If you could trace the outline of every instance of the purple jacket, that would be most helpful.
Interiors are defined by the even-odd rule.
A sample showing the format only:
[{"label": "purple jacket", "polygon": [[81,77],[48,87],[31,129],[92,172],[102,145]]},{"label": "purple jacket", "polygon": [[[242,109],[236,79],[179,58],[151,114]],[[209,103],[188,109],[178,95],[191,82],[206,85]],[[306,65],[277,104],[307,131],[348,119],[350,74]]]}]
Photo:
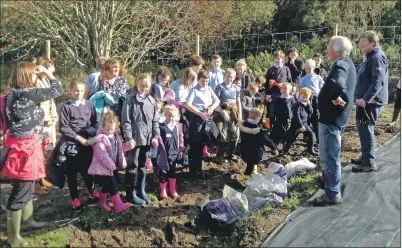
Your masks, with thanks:
[{"label": "purple jacket", "polygon": [[[156,159],[157,161],[157,165],[160,170],[167,172],[169,169],[168,160],[168,156],[163,140],[161,136],[158,136],[158,151]],[[179,152],[183,152],[185,151],[183,133],[182,129],[182,125],[178,123],[176,126],[178,131],[178,141]]]}]

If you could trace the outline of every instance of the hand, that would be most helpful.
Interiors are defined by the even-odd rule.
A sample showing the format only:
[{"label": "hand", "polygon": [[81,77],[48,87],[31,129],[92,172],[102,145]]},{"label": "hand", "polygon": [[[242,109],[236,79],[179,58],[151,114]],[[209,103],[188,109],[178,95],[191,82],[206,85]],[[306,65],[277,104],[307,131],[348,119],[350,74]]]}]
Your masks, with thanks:
[{"label": "hand", "polygon": [[226,121],[227,123],[230,119],[230,118],[227,112],[225,111],[222,112],[225,123]]},{"label": "hand", "polygon": [[54,79],[54,77],[51,71],[50,71],[43,66],[37,66],[34,71],[34,73],[38,75],[43,74],[44,74],[50,79]]},{"label": "hand", "polygon": [[356,102],[357,105],[361,107],[365,107],[366,105],[366,101],[362,99],[357,99]]},{"label": "hand", "polygon": [[151,144],[153,147],[157,147],[158,145],[158,140],[156,139],[152,139]]},{"label": "hand", "polygon": [[346,103],[341,97],[336,98],[338,99],[332,101],[333,104],[335,105],[339,105],[343,107],[347,104]]},{"label": "hand", "polygon": [[266,95],[265,98],[266,101],[270,102],[272,99],[271,95]]},{"label": "hand", "polygon": [[208,119],[208,115],[204,113],[200,112],[199,115],[204,121]]},{"label": "hand", "polygon": [[183,152],[179,152],[177,159],[180,160],[183,158]]},{"label": "hand", "polygon": [[135,145],[136,147],[136,142],[134,140],[130,140],[132,141],[125,142],[125,146],[130,150],[134,149]]},{"label": "hand", "polygon": [[308,98],[306,101],[307,106],[309,103],[310,105],[310,100]]},{"label": "hand", "polygon": [[209,107],[207,111],[207,115],[211,116],[213,112],[213,111],[211,107]]},{"label": "hand", "polygon": [[305,132],[306,130],[307,129],[303,126],[301,129],[301,132]]}]

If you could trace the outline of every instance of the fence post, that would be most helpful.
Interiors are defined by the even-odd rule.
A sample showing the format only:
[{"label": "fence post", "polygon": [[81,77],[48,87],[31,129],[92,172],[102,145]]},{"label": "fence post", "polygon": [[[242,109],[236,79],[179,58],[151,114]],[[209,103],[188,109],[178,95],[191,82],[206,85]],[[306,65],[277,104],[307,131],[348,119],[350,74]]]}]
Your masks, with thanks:
[{"label": "fence post", "polygon": [[196,35],[196,55],[198,55],[199,57],[200,51],[200,43],[199,45],[200,41],[200,36],[198,35]]},{"label": "fence post", "polygon": [[338,24],[336,24],[335,29],[335,36],[339,35],[338,34]]},{"label": "fence post", "polygon": [[51,49],[50,40],[46,40],[45,43],[45,57],[48,59],[50,59],[51,55]]}]

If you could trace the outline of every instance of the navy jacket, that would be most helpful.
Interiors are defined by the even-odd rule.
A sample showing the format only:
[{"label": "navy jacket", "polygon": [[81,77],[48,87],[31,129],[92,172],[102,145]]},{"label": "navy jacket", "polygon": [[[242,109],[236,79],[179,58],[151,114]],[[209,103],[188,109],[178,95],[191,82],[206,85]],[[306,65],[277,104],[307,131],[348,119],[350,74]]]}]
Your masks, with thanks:
[{"label": "navy jacket", "polygon": [[296,127],[297,129],[301,128],[306,125],[307,122],[309,117],[313,112],[313,108],[312,108],[311,104],[309,104],[305,105],[298,101],[295,102],[293,109],[292,126]]},{"label": "navy jacket", "polygon": [[[338,61],[334,62],[326,80],[318,96],[318,109],[320,114],[319,121],[324,124],[329,125],[346,126],[349,120],[353,104],[354,104],[354,93],[356,82],[356,69],[352,60],[347,57],[341,57]],[[336,100],[340,96],[347,104],[343,107],[333,104],[331,100]]]},{"label": "navy jacket", "polygon": [[294,63],[295,64],[290,64],[290,61],[289,61],[284,65],[287,66],[289,69],[291,74],[292,80],[293,83],[297,83],[300,81],[304,64],[304,61],[300,59],[296,59]]},{"label": "navy jacket", "polygon": [[265,74],[266,82],[264,85],[265,89],[265,94],[268,95],[280,96],[281,95],[280,90],[279,88],[275,86],[272,88],[269,87],[269,82],[271,79],[276,81],[279,83],[287,82],[291,82],[292,78],[291,73],[288,67],[284,65],[280,69],[275,66],[270,67],[267,71],[266,76]]},{"label": "navy jacket", "polygon": [[388,103],[388,61],[386,56],[380,48],[376,48],[365,56],[367,57],[366,61],[361,64],[358,69],[357,80],[354,96],[355,99],[363,99],[367,102],[374,101],[378,105],[383,105]]},{"label": "navy jacket", "polygon": [[294,97],[290,97],[289,99],[283,98],[279,98],[277,101],[275,105],[275,113],[279,113],[275,115],[275,123],[281,125],[286,124],[290,125],[293,115],[292,109],[296,102]]}]

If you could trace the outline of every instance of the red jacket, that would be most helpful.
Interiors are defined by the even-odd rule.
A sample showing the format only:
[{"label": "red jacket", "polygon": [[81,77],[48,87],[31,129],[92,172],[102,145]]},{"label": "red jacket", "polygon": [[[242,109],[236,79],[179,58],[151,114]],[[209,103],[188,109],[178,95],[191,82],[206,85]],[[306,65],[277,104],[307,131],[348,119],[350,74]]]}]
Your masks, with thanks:
[{"label": "red jacket", "polygon": [[25,138],[16,138],[10,137],[9,131],[7,131],[4,146],[10,147],[9,154],[1,173],[9,177],[14,178],[21,180],[35,180],[46,177],[45,168],[45,161],[40,138],[40,134],[35,134],[29,137]]}]

